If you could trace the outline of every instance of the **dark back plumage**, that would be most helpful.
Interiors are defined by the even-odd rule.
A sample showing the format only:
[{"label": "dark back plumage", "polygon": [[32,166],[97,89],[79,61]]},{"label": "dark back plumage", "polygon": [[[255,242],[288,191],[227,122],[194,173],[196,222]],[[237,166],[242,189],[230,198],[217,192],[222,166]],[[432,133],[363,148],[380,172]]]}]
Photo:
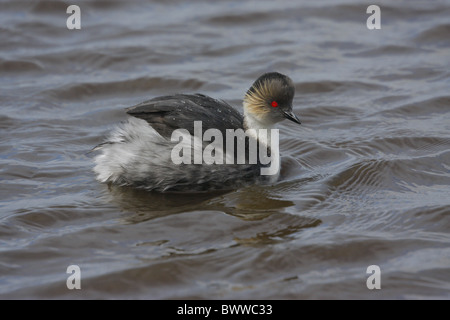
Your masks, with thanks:
[{"label": "dark back plumage", "polygon": [[243,116],[235,109],[227,103],[221,100],[215,99],[205,95],[199,94],[174,94],[176,95],[158,97],[141,103],[125,110],[130,115],[145,120],[162,136],[169,139],[175,129],[186,129],[194,136],[194,121],[202,121],[202,133],[211,128],[219,129],[225,137],[226,129],[234,129],[243,128]]}]

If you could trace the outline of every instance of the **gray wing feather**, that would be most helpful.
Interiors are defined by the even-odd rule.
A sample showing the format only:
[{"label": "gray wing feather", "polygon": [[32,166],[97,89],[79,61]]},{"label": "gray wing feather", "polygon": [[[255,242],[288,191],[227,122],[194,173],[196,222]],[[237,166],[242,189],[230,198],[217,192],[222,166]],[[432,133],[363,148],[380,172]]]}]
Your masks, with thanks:
[{"label": "gray wing feather", "polygon": [[175,95],[158,97],[126,109],[127,113],[132,116],[145,120],[162,136],[170,139],[173,130],[180,128],[187,129],[193,136],[194,132],[194,121],[202,121],[202,128],[203,132],[211,128],[219,129],[225,137],[226,129],[234,129],[243,128],[243,117],[239,112],[224,101],[211,98],[211,97],[199,94],[192,95],[180,94]]}]

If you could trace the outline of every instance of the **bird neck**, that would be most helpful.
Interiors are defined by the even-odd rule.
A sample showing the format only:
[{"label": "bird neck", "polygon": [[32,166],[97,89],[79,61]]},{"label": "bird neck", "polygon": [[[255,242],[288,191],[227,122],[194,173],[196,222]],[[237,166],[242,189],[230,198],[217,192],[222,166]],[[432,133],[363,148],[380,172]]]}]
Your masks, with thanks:
[{"label": "bird neck", "polygon": [[[272,141],[271,143],[271,129],[275,128],[275,123],[268,122],[266,121],[262,121],[257,117],[251,113],[247,111],[244,106],[244,130],[253,129],[248,131],[251,136],[262,143],[271,148]],[[267,130],[266,134],[259,134],[261,129],[265,129]]]}]

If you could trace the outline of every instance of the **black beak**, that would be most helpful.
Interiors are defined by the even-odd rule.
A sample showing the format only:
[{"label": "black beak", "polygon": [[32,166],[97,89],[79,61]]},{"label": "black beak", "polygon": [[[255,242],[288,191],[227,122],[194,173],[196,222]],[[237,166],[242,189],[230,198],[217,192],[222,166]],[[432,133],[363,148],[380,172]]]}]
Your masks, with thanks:
[{"label": "black beak", "polygon": [[285,118],[299,124],[301,124],[301,123],[297,116],[291,111],[284,111],[283,114]]}]

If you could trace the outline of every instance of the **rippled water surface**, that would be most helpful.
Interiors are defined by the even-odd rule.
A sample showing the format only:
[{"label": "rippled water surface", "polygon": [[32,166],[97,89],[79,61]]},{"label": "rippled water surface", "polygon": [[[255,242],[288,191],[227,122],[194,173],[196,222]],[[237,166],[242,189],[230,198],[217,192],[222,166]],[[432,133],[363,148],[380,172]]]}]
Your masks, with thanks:
[{"label": "rippled water surface", "polygon": [[[381,9],[381,30],[369,30],[366,26],[368,1],[105,1],[76,1],[81,9],[81,30],[66,29],[66,8],[73,3],[57,1],[1,1],[0,6],[0,298],[95,298],[305,299],[328,298],[401,299],[450,298],[450,1],[377,1]],[[242,96],[260,73],[277,70],[290,76],[296,84],[295,112],[302,120],[302,126],[285,122],[280,125],[281,149],[283,157],[282,178],[272,186],[253,186],[229,192],[194,195],[161,194],[104,186],[94,179],[91,148],[100,143],[114,125],[127,118],[123,109],[155,96],[180,92],[199,92],[223,99],[240,109]],[[81,268],[81,290],[67,290],[67,266],[75,264]],[[369,290],[366,285],[369,265],[381,267],[381,290]]]}]

